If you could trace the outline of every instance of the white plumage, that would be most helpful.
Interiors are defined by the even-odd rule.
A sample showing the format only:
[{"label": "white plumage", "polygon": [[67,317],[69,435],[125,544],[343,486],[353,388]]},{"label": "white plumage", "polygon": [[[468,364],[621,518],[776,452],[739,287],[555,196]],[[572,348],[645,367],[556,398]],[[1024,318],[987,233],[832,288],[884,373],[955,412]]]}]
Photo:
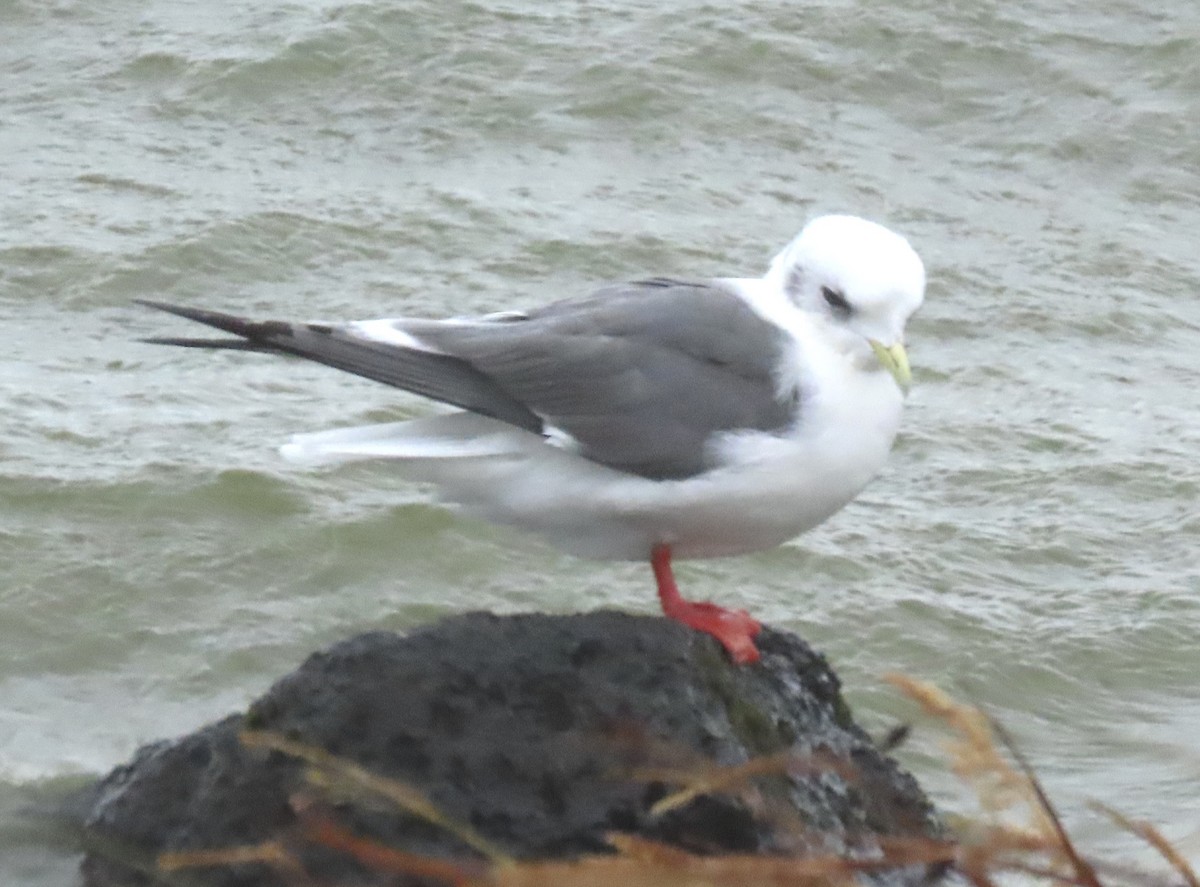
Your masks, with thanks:
[{"label": "white plumage", "polygon": [[922,303],[926,276],[920,260],[904,238],[879,225],[849,215],[816,218],[775,257],[764,277],[687,281],[659,278],[613,287],[531,311],[440,321],[400,318],[333,324],[258,322],[198,309],[149,304],[235,334],[241,339],[158,339],[153,341],[197,347],[229,347],[301,356],[460,406],[460,412],[395,423],[296,435],[282,448],[286,458],[301,461],[388,459],[410,478],[435,484],[443,497],[482,517],[538,533],[566,551],[601,559],[652,559],[667,614],[717,636],[741,662],[758,658],[752,640],[759,627],[748,615],[679,599],[670,571],[670,555],[707,558],[771,548],[819,524],[851,500],[882,467],[897,432],[910,373],[903,344],[905,324]]}]

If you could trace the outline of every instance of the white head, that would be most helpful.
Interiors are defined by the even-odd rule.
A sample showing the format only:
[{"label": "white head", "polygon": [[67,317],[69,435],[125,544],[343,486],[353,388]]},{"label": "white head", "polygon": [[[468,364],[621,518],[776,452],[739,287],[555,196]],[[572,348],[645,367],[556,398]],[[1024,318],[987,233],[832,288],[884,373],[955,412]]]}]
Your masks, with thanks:
[{"label": "white head", "polygon": [[811,220],[795,239],[774,258],[766,278],[795,305],[836,333],[846,351],[867,361],[873,353],[904,389],[909,379],[908,361],[903,346],[906,321],[923,303],[926,273],[919,257],[903,237],[880,225],[851,215],[829,215]]}]

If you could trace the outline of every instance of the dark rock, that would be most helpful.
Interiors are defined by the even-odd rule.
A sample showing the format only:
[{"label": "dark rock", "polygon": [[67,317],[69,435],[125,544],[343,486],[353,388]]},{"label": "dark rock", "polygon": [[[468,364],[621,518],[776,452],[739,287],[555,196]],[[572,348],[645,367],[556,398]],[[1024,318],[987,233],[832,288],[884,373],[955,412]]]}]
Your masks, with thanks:
[{"label": "dark rock", "polygon": [[[467,614],[403,636],[377,632],[355,637],[313,656],[251,706],[246,715],[227,718],[182,739],[148,746],[98,784],[86,823],[85,883],[96,887],[158,883],[150,868],[161,851],[235,847],[296,833],[295,794],[321,798],[336,822],[381,844],[435,857],[478,858],[476,854],[446,830],[359,794],[351,798],[306,782],[304,765],[284,753],[246,749],[236,735],[243,728],[274,731],[420,789],[444,812],[519,858],[567,857],[607,851],[606,833],[627,831],[703,853],[832,851],[871,855],[874,835],[939,835],[935,813],[917,785],[854,724],[826,661],[795,636],[766,628],[760,637],[761,665],[734,667],[713,640],[662,619],[602,612],[571,616]],[[837,766],[760,776],[656,818],[648,808],[679,786],[634,770],[699,770],[708,762],[729,765],[784,751],[836,760]],[[287,879],[259,863],[188,870],[186,884],[261,885],[285,883]],[[335,882],[376,883],[346,856],[308,844],[295,851],[310,872]],[[907,872],[892,879],[913,882],[919,873]]]}]

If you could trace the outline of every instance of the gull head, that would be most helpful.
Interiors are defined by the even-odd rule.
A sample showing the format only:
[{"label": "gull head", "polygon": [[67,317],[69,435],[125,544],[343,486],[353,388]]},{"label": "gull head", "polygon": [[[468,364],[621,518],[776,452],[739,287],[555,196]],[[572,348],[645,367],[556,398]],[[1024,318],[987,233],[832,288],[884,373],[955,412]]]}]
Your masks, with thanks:
[{"label": "gull head", "polygon": [[773,260],[765,279],[794,305],[821,325],[838,345],[859,366],[881,366],[891,373],[902,390],[906,390],[912,378],[904,343],[905,324],[924,301],[925,266],[904,237],[879,224],[849,215],[826,215],[812,220]]}]

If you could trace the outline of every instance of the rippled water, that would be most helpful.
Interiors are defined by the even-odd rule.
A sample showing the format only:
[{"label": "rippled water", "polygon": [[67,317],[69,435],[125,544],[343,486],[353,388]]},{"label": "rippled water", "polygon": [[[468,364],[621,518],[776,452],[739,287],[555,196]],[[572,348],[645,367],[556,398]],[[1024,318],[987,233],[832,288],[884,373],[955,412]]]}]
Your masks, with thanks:
[{"label": "rippled water", "polygon": [[[269,315],[336,318],[398,313],[462,313],[532,304],[631,276],[755,274],[811,214],[840,209],[880,219],[908,235],[930,267],[928,303],[909,331],[918,382],[887,472],[850,508],[794,544],[758,556],[682,565],[687,592],[742,605],[809,638],[836,662],[861,718],[876,730],[912,713],[878,679],[891,669],[930,679],[982,702],[1014,732],[1082,836],[1142,857],[1131,841],[1113,842],[1083,802],[1095,796],[1158,822],[1192,859],[1200,858],[1200,468],[1200,248],[1200,9],[1190,0],[1091,3],[702,3],[236,3],[0,1],[0,323],[0,783],[0,873],[6,883],[62,884],[76,863],[70,843],[20,812],[124,760],[140,742],[184,732],[242,705],[314,648],[369,627],[403,628],[467,608],[573,610],[602,605],[654,611],[648,568],[579,562],[519,536],[450,516],[380,467],[311,472],[282,464],[274,449],[291,432],[393,419],[426,409],[419,401],[324,369],[250,355],[205,355],[139,345],[133,339],[181,328],[129,305],[134,297],[160,298]],[[956,798],[926,738],[902,755],[941,799]]]}]

